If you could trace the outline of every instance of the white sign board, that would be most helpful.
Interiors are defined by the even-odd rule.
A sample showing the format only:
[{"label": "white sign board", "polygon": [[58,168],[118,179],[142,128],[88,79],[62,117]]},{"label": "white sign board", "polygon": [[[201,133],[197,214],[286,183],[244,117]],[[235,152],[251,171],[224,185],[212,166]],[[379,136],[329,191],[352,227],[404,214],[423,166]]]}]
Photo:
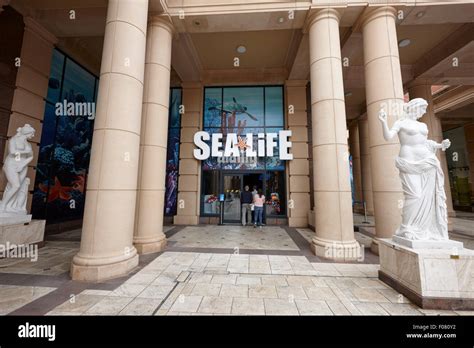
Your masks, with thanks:
[{"label": "white sign board", "polygon": [[[266,156],[270,157],[275,156],[274,150],[278,143],[279,158],[282,160],[292,160],[293,156],[289,151],[292,145],[289,139],[292,134],[292,130],[282,130],[277,133],[257,133],[257,148],[253,149],[253,139],[254,135],[251,133],[247,133],[245,139],[235,133],[230,133],[226,134],[226,140],[224,145],[223,140],[223,133],[216,133],[210,134],[204,131],[197,132],[194,136],[194,142],[197,148],[194,151],[194,157],[199,160],[205,160],[211,157],[225,158],[228,157],[240,157],[242,154],[246,157],[262,157]],[[206,142],[210,141],[210,145]]]}]

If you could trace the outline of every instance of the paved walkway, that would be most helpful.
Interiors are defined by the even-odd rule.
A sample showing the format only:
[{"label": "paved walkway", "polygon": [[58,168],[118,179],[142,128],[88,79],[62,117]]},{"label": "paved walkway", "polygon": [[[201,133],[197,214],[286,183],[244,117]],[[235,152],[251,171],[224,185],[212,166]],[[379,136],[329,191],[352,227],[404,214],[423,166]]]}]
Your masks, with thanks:
[{"label": "paved walkway", "polygon": [[[309,247],[309,242],[313,234],[312,230],[273,226],[264,227],[262,230],[235,226],[167,226],[166,231],[169,242],[166,252],[140,256],[140,266],[129,276],[99,283],[88,283],[71,281],[68,273],[71,259],[79,247],[80,230],[49,237],[45,247],[40,249],[37,262],[23,259],[0,259],[0,314],[7,315],[365,315],[421,315],[425,314],[474,315],[473,311],[434,311],[421,309],[377,279],[378,257],[365,248],[364,259],[353,263],[330,263],[313,255]],[[362,233],[356,233],[356,238],[365,246],[370,245],[370,237]]]},{"label": "paved walkway", "polygon": [[[451,218],[453,223],[453,231],[449,233],[450,239],[463,242],[465,248],[474,250],[474,213],[456,211],[456,218]],[[367,216],[367,223],[364,222],[365,220],[364,216],[359,214],[354,214],[354,226],[358,229],[368,238],[366,243],[370,243],[375,232],[374,216]],[[358,239],[359,242],[367,245],[363,241]]]},{"label": "paved walkway", "polygon": [[311,263],[303,256],[217,254],[167,252],[157,258],[139,272],[113,291],[88,291],[77,296],[75,304],[67,300],[47,314],[137,314],[176,315],[197,314],[286,315],[311,314],[315,315],[352,314],[422,314],[404,298],[376,279],[378,266],[362,264],[333,264]]}]

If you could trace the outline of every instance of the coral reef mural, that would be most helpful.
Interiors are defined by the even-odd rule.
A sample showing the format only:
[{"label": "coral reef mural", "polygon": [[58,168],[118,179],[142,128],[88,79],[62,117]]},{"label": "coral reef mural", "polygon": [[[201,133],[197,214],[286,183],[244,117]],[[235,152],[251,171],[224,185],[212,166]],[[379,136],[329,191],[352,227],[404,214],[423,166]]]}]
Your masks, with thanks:
[{"label": "coral reef mural", "polygon": [[98,80],[96,77],[56,49],[53,54],[48,93],[46,100],[45,112],[33,195],[32,212],[35,219],[46,219],[50,223],[79,219],[83,217],[88,172],[93,131],[94,113],[73,114],[59,106],[66,105],[88,106],[82,111],[95,110],[95,103]]},{"label": "coral reef mural", "polygon": [[180,128],[181,122],[180,124],[181,88],[172,88],[170,92],[169,124],[167,148],[166,185],[164,210],[165,215],[171,216],[176,214],[177,210],[178,178],[179,162]]}]

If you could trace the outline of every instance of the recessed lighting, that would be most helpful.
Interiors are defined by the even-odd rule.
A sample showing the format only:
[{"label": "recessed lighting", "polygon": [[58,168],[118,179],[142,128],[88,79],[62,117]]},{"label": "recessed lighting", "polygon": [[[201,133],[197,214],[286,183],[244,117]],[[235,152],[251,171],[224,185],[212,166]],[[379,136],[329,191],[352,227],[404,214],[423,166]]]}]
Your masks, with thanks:
[{"label": "recessed lighting", "polygon": [[421,11],[417,13],[416,16],[418,18],[420,18],[424,16],[425,14],[425,12],[423,11]]},{"label": "recessed lighting", "polygon": [[236,49],[237,52],[242,54],[246,52],[246,47],[242,45],[239,45]]},{"label": "recessed lighting", "polygon": [[399,41],[398,44],[399,47],[406,47],[410,45],[411,44],[411,40],[409,39],[403,39]]}]

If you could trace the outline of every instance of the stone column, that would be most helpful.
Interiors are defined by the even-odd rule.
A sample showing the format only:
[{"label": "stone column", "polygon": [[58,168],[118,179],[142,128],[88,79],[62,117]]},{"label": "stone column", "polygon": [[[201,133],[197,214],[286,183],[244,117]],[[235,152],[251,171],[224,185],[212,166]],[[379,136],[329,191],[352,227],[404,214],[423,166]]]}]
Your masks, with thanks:
[{"label": "stone column", "polygon": [[312,120],[315,216],[315,229],[316,235],[313,239],[311,247],[317,256],[338,260],[352,260],[358,258],[361,248],[354,238],[352,209],[348,154],[346,121],[339,32],[339,13],[333,9],[323,9],[313,14],[309,19],[310,61]]},{"label": "stone column", "polygon": [[288,223],[290,227],[308,227],[308,212],[310,209],[310,181],[308,164],[309,160],[307,118],[307,100],[306,90],[307,80],[287,80],[285,84],[286,93],[285,93],[287,109],[287,119],[288,129],[292,131],[292,147],[291,151],[294,159],[288,162],[288,196],[292,203],[288,208]]},{"label": "stone column", "polygon": [[367,116],[365,116],[358,121],[359,134],[360,154],[361,170],[363,197],[366,204],[367,215],[372,216],[374,215],[374,208],[372,186],[371,161],[370,155],[369,134],[369,130]]},{"label": "stone column", "polygon": [[378,253],[378,238],[390,238],[395,233],[401,222],[401,215],[403,204],[403,193],[398,170],[395,165],[395,158],[399,155],[400,144],[397,136],[389,142],[384,139],[381,123],[377,117],[382,106],[388,114],[388,123],[390,128],[402,110],[404,98],[395,21],[396,10],[392,7],[378,7],[368,11],[363,20],[364,61],[365,67],[366,97],[370,144],[370,151],[373,195],[376,226],[376,235],[371,248],[373,252]]},{"label": "stone column", "polygon": [[174,218],[174,224],[179,225],[197,225],[199,222],[200,208],[200,180],[201,166],[200,162],[194,158],[193,151],[195,147],[193,138],[195,133],[201,129],[203,93],[203,88],[200,82],[182,82],[182,101],[184,108],[184,113],[181,117],[181,138],[178,187],[178,201],[177,214]]},{"label": "stone column", "polygon": [[[424,81],[415,80],[408,86],[408,90],[410,99],[419,98],[423,98],[428,102],[428,106],[426,114],[419,121],[426,123],[428,127],[428,137],[436,142],[441,143],[443,139],[441,120],[434,114],[434,107],[431,89],[431,85]],[[438,150],[437,155],[442,167],[445,178],[444,188],[445,186],[448,216],[448,230],[453,231],[453,224],[452,217],[455,217],[455,213],[453,208],[453,204],[449,179],[449,174],[446,157],[446,153],[444,151]]]},{"label": "stone column", "polygon": [[148,26],[145,65],[145,77],[140,144],[140,156],[138,189],[134,240],[134,245],[139,253],[149,253],[161,251],[166,245],[166,238],[163,232],[164,202],[166,173],[166,164],[169,106],[170,74],[171,64],[172,25],[165,17],[153,16],[150,20]]},{"label": "stone column", "polygon": [[[359,130],[358,123],[356,122],[349,127],[349,151],[352,157],[352,169],[354,185],[354,194],[356,202],[362,202],[363,200],[362,186],[361,169],[360,151],[359,136]],[[355,206],[356,211],[363,212],[363,207],[360,203]]]},{"label": "stone column", "polygon": [[471,123],[464,126],[465,141],[467,152],[468,157],[467,159],[469,167],[469,180],[471,195],[471,200],[474,200],[474,123]]},{"label": "stone column", "polygon": [[[25,25],[24,29],[23,40],[21,44],[21,54],[18,61],[19,66],[15,67],[16,60],[9,62],[13,69],[17,69],[15,85],[11,106],[11,113],[7,119],[8,126],[6,135],[9,139],[16,134],[19,127],[29,124],[36,130],[35,135],[31,140],[33,153],[33,160],[28,164],[27,175],[30,180],[30,184],[29,188],[30,192],[34,189],[36,170],[43,126],[42,122],[44,117],[45,109],[45,101],[48,91],[48,84],[51,66],[52,55],[54,47],[58,39],[38,23],[30,17],[24,17],[23,20]],[[4,189],[7,183],[2,172],[0,175],[0,197],[2,197]],[[27,210],[31,210],[32,194],[28,193]],[[1,97],[7,98],[9,90],[5,87]],[[4,151],[1,154],[3,163]],[[0,109],[0,115],[5,115]],[[3,129],[3,122],[1,122]]]},{"label": "stone column", "polygon": [[148,0],[109,0],[103,50],[97,108],[93,139],[88,186],[80,251],[73,259],[71,273],[73,280],[97,281],[125,275],[138,264],[138,254],[132,244],[135,218],[142,105],[148,7]]}]

